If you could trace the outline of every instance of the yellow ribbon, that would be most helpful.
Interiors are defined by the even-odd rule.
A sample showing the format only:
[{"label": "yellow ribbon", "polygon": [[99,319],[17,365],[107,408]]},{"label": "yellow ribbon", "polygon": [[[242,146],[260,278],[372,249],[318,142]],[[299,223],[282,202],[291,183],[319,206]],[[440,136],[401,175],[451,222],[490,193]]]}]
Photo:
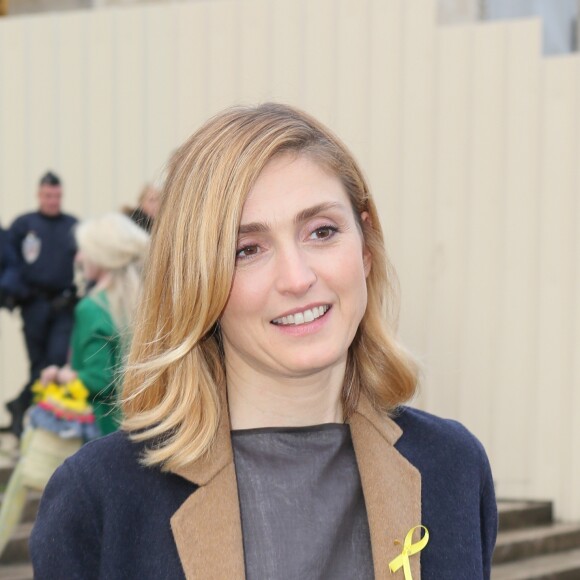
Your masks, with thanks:
[{"label": "yellow ribbon", "polygon": [[[391,573],[398,571],[402,566],[405,580],[412,580],[411,568],[410,567],[409,557],[423,550],[429,541],[429,533],[426,527],[421,525],[419,525],[412,528],[407,534],[404,541],[403,549],[400,555],[398,556],[389,563],[389,566]],[[424,536],[418,542],[414,543],[412,542],[413,532],[418,529],[424,529]]]}]

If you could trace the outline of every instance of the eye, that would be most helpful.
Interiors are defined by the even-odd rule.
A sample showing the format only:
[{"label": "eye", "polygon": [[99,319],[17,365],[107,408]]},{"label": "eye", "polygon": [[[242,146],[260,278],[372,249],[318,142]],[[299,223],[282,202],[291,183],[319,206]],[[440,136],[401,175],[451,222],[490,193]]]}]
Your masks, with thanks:
[{"label": "eye", "polygon": [[315,229],[310,235],[311,239],[321,240],[325,240],[333,237],[336,232],[338,232],[338,228],[334,226],[327,225]]},{"label": "eye", "polygon": [[259,245],[249,245],[241,248],[236,251],[236,259],[245,259],[253,257],[259,253]]}]

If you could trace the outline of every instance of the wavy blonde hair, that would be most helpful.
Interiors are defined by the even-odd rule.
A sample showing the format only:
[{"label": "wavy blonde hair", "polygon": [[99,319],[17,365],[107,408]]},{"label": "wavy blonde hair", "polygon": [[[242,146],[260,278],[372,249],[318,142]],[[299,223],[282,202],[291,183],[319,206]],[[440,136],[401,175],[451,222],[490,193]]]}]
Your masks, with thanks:
[{"label": "wavy blonde hair", "polygon": [[[174,470],[200,457],[210,448],[220,422],[220,397],[225,397],[225,367],[217,322],[226,305],[233,280],[238,229],[244,204],[249,191],[266,164],[276,156],[287,152],[308,156],[338,177],[345,187],[372,258],[372,269],[367,279],[368,295],[367,308],[349,352],[342,395],[345,418],[352,414],[363,392],[377,409],[388,412],[415,394],[416,368],[394,337],[397,310],[394,274],[388,264],[378,214],[361,171],[345,145],[323,125],[305,113],[285,105],[269,103],[255,107],[234,107],[216,115],[197,131],[172,157],[145,275],[143,298],[138,314],[123,389],[124,429],[131,432],[134,440],[155,440],[144,456],[144,463]],[[366,211],[371,219],[361,223],[360,214]]]}]

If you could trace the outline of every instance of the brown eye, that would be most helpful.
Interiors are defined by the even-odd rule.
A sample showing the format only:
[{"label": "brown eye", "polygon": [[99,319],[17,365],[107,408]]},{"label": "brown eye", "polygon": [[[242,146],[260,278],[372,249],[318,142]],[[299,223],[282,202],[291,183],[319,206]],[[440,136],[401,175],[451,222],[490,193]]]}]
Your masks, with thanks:
[{"label": "brown eye", "polygon": [[241,259],[248,258],[258,254],[259,250],[258,245],[250,245],[239,249],[236,253],[236,258]]},{"label": "brown eye", "polygon": [[338,230],[335,226],[324,226],[319,228],[318,228],[311,233],[311,238],[320,240],[324,240],[332,237]]}]

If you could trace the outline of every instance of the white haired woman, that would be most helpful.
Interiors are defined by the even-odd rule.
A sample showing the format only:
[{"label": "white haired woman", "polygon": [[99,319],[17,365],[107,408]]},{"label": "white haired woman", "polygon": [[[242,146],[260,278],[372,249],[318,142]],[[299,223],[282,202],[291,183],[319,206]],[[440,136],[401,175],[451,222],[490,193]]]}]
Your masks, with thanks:
[{"label": "white haired woman", "polygon": [[[349,151],[328,129],[307,114],[285,105],[268,104],[257,107],[237,107],[220,113],[196,132],[173,156],[152,243],[123,392],[124,423],[120,432],[86,446],[60,468],[46,489],[30,545],[35,573],[45,580],[67,577],[119,579],[333,579],[488,579],[497,523],[493,484],[485,451],[464,427],[403,406],[416,390],[415,366],[395,338],[393,276],[386,259],[379,218],[366,181]],[[68,506],[70,496],[82,492],[84,509]]]},{"label": "white haired woman", "polygon": [[117,386],[123,358],[129,343],[131,324],[140,292],[142,267],[150,237],[129,218],[119,213],[111,213],[100,217],[84,221],[78,225],[75,233],[78,249],[76,260],[80,266],[85,280],[91,283],[91,290],[75,307],[75,319],[71,341],[71,364],[60,368],[53,366],[44,369],[41,375],[41,382],[69,383],[78,378],[90,393],[90,400],[100,432],[105,435],[117,430],[120,422]]}]

